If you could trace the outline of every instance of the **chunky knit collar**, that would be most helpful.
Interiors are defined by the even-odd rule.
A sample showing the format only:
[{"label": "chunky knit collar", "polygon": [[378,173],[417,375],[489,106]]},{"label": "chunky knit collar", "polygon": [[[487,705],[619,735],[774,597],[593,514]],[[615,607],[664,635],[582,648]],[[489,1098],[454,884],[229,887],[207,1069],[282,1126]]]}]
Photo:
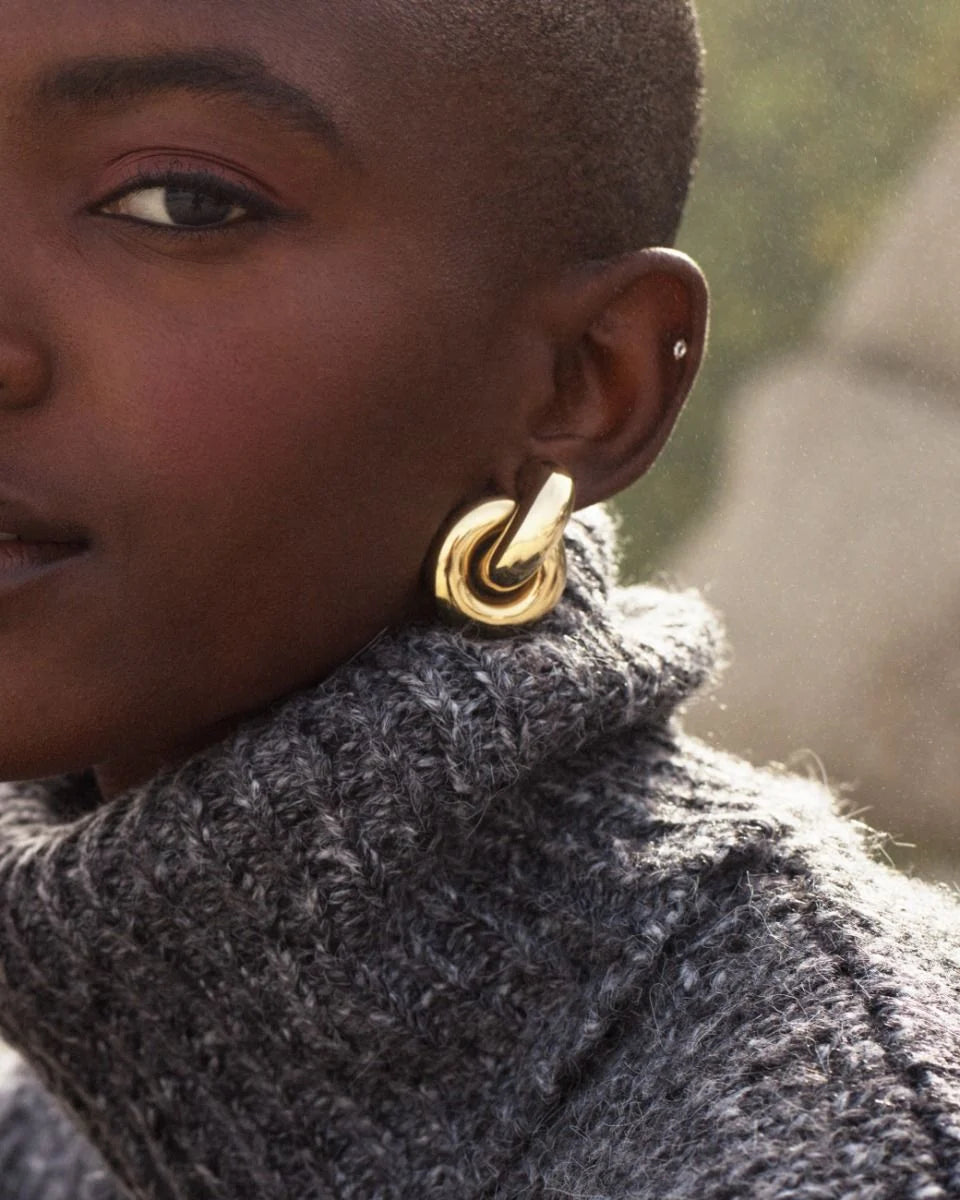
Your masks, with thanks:
[{"label": "chunky knit collar", "polygon": [[94,809],[84,775],[5,787],[0,800],[0,872],[7,936],[0,950],[0,1025],[136,1197],[474,1195],[515,1153],[519,1114],[547,1097],[603,1003],[617,1003],[611,974],[623,951],[600,909],[586,919],[576,892],[591,832],[548,813],[546,797],[570,798],[583,774],[625,743],[665,727],[674,711],[714,670],[721,639],[712,616],[695,594],[615,586],[615,543],[609,516],[597,508],[575,516],[568,533],[569,583],[556,611],[528,632],[497,641],[423,624],[389,632],[320,684],[295,694],[179,768]]},{"label": "chunky knit collar", "polygon": [[[696,591],[675,592],[648,585],[617,586],[618,544],[614,520],[600,505],[574,515],[567,532],[568,584],[558,609],[529,630],[498,639],[421,624],[388,631],[323,683],[292,695],[177,772],[166,772],[130,794],[145,801],[165,788],[220,783],[229,795],[251,771],[265,782],[297,786],[298,767],[307,765],[289,756],[300,745],[315,770],[319,751],[330,755],[324,770],[353,777],[359,751],[364,753],[364,776],[371,791],[381,782],[392,799],[442,803],[449,813],[451,797],[465,797],[465,807],[516,781],[556,754],[567,756],[595,739],[626,729],[664,723],[677,707],[719,673],[725,638],[715,616]],[[85,772],[20,787],[38,792],[69,815],[95,804],[96,789]],[[385,779],[376,780],[377,767],[387,767]]]}]

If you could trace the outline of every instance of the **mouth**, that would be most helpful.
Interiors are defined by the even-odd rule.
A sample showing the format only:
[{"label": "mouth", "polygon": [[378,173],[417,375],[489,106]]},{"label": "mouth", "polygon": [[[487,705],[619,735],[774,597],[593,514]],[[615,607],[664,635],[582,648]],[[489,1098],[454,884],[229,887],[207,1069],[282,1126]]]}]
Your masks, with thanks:
[{"label": "mouth", "polygon": [[81,541],[27,540],[13,534],[0,532],[0,576],[33,568],[42,567],[79,554],[88,549],[88,542]]},{"label": "mouth", "polygon": [[39,515],[31,508],[7,499],[0,494],[0,582],[15,583],[38,571],[83,553],[90,548],[90,540],[85,530],[65,522],[53,521]]}]

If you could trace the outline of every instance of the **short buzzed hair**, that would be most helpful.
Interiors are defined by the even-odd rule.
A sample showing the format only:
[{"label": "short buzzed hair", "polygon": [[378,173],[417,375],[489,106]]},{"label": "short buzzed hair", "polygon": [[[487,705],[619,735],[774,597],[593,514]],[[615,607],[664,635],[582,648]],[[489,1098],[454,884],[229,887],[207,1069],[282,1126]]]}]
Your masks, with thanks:
[{"label": "short buzzed hair", "polygon": [[512,178],[508,192],[521,254],[565,260],[602,259],[648,246],[674,243],[694,168],[699,137],[702,88],[702,51],[693,0],[416,0],[421,21],[445,59],[472,79],[496,81],[490,86],[500,89],[513,132],[505,132]]}]

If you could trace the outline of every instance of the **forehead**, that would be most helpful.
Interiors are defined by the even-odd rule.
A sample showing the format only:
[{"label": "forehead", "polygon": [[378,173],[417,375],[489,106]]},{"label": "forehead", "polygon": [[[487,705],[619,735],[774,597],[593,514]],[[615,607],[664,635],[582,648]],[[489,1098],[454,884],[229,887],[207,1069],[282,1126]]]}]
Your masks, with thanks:
[{"label": "forehead", "polygon": [[[364,15],[362,2],[348,15],[344,4],[288,0],[276,5],[249,0],[193,0],[189,3],[172,3],[168,0],[79,0],[63,5],[36,4],[34,0],[0,0],[0,56],[4,68],[2,78],[9,85],[30,80],[38,70],[53,67],[57,62],[89,57],[138,56],[160,52],[187,52],[199,48],[216,47],[260,57],[274,69],[308,91],[321,91],[346,111],[361,109],[355,70],[359,55],[358,43],[370,23]],[[381,38],[382,46],[372,47],[379,67],[370,81],[375,94],[381,80],[391,75],[398,42]]]},{"label": "forehead", "polygon": [[427,69],[421,52],[418,21],[409,19],[414,6],[387,0],[196,0],[184,4],[163,0],[73,0],[68,4],[38,4],[36,0],[0,0],[0,102],[7,106],[27,95],[38,77],[54,77],[60,65],[92,57],[114,59],[211,51],[229,56],[256,56],[272,74],[313,98],[349,140],[382,166],[401,153],[407,158],[426,151],[435,160],[445,138],[463,139],[462,127],[454,132],[447,117],[460,109],[450,93],[457,85],[457,75],[434,60]]}]

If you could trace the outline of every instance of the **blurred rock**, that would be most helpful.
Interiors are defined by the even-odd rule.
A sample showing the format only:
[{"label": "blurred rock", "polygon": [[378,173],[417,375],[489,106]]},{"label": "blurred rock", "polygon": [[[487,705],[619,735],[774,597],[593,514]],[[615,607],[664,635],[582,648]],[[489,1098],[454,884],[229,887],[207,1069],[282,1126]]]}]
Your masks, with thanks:
[{"label": "blurred rock", "polygon": [[870,240],[868,258],[827,312],[818,337],[805,353],[780,364],[747,385],[731,411],[726,484],[709,517],[677,551],[667,571],[678,583],[701,585],[727,620],[733,660],[716,695],[690,705],[688,727],[758,761],[778,760],[825,773],[870,823],[919,849],[894,851],[899,861],[929,874],[960,880],[960,300],[954,284],[960,273],[960,226],[955,217],[960,189],[960,121],[954,121],[883,231]]},{"label": "blurred rock", "polygon": [[960,301],[957,297],[957,281],[960,277],[960,228],[957,209],[960,198],[960,112],[946,125],[906,196],[893,205],[884,225],[868,241],[867,259],[827,312],[821,328],[826,343],[877,368],[895,372],[903,370],[951,390],[952,405],[960,407]]}]

